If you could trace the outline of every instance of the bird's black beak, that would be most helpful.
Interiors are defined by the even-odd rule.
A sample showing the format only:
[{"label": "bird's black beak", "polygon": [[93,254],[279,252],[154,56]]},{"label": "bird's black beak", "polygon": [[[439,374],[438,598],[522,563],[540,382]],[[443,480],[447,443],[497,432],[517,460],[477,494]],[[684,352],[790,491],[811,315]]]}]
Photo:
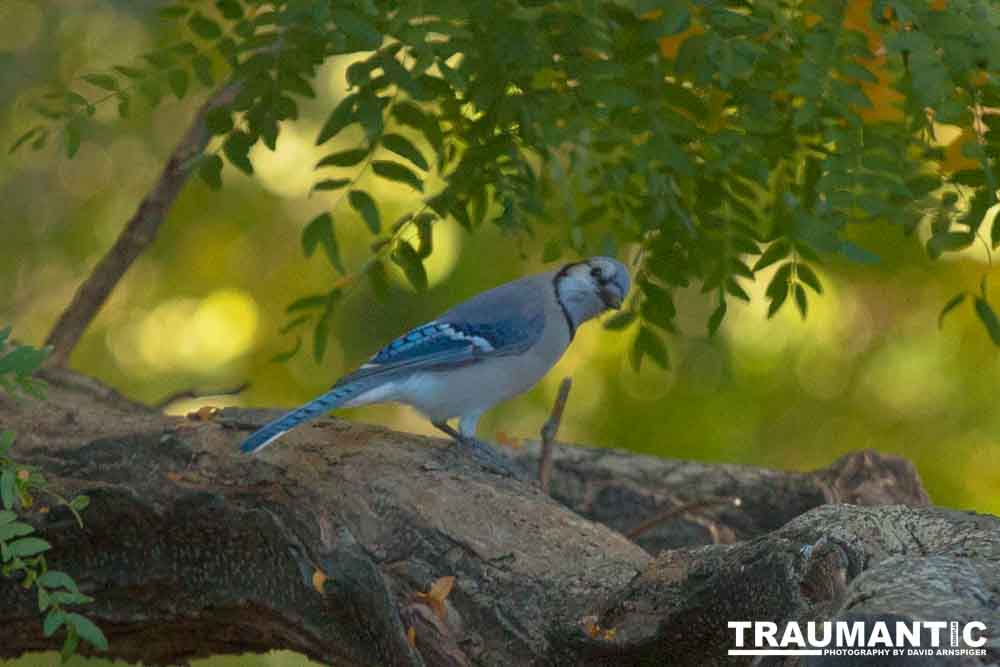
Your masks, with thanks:
[{"label": "bird's black beak", "polygon": [[620,309],[623,302],[623,296],[616,285],[611,284],[601,286],[599,293],[600,297],[605,305],[609,308],[617,310]]}]

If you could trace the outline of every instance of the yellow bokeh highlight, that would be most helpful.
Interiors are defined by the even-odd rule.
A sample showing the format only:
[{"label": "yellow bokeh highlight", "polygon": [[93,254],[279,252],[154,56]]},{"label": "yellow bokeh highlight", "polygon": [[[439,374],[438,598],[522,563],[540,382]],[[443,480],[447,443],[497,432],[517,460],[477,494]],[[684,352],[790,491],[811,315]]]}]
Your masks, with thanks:
[{"label": "yellow bokeh highlight", "polygon": [[184,371],[208,373],[248,352],[253,345],[259,322],[257,303],[243,290],[223,288],[213,292],[203,299],[185,298],[174,298],[160,303],[150,311],[139,313],[122,327],[109,332],[107,343],[119,363],[134,372],[153,371]]},{"label": "yellow bokeh highlight", "polygon": [[314,167],[320,156],[320,152],[314,144],[317,129],[304,123],[282,124],[279,140],[273,152],[260,142],[251,150],[250,157],[254,166],[255,180],[275,194],[286,198],[307,196],[315,180],[321,179]]}]

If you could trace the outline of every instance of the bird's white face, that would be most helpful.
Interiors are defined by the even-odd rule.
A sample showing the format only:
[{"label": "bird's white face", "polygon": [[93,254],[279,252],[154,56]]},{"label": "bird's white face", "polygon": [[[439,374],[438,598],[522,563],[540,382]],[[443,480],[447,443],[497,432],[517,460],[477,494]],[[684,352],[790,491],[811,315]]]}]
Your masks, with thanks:
[{"label": "bird's white face", "polygon": [[619,261],[606,257],[596,257],[564,267],[556,277],[556,287],[558,296],[567,312],[576,326],[599,315],[607,310],[620,308],[628,293],[630,286],[630,279],[627,268]]}]

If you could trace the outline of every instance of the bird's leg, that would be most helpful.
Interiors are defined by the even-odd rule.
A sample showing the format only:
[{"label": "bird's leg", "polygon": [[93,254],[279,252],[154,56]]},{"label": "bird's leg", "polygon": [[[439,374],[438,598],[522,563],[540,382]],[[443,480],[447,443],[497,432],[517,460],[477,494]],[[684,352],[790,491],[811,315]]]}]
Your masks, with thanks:
[{"label": "bird's leg", "polygon": [[443,421],[432,421],[432,425],[439,429],[457,442],[460,442],[464,439],[462,435],[451,426],[446,421],[442,420]]},{"label": "bird's leg", "polygon": [[509,458],[489,445],[472,436],[466,436],[457,431],[444,420],[437,422],[432,422],[433,425],[453,439],[458,447],[465,452],[478,463],[491,472],[504,476],[518,478],[523,474],[515,468]]}]

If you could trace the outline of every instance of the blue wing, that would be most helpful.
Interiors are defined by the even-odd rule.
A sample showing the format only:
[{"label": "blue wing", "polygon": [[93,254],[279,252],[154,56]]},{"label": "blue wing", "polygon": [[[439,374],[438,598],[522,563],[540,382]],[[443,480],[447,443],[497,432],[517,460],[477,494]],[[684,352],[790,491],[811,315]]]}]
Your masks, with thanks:
[{"label": "blue wing", "polygon": [[373,356],[371,360],[357,371],[343,380],[347,381],[376,373],[384,373],[417,367],[438,369],[466,365],[490,357],[518,353],[531,346],[541,335],[544,322],[540,312],[529,318],[514,318],[476,323],[437,320],[419,327],[394,340]]},{"label": "blue wing", "polygon": [[543,318],[539,314],[532,318],[494,321],[477,325],[452,323],[437,321],[419,327],[393,341],[379,352],[364,366],[343,378],[329,391],[306,404],[267,424],[249,436],[240,447],[243,452],[251,453],[261,449],[294,427],[344,404],[368,390],[416,370],[439,370],[471,364],[492,356],[517,353],[533,344],[542,333]]}]

